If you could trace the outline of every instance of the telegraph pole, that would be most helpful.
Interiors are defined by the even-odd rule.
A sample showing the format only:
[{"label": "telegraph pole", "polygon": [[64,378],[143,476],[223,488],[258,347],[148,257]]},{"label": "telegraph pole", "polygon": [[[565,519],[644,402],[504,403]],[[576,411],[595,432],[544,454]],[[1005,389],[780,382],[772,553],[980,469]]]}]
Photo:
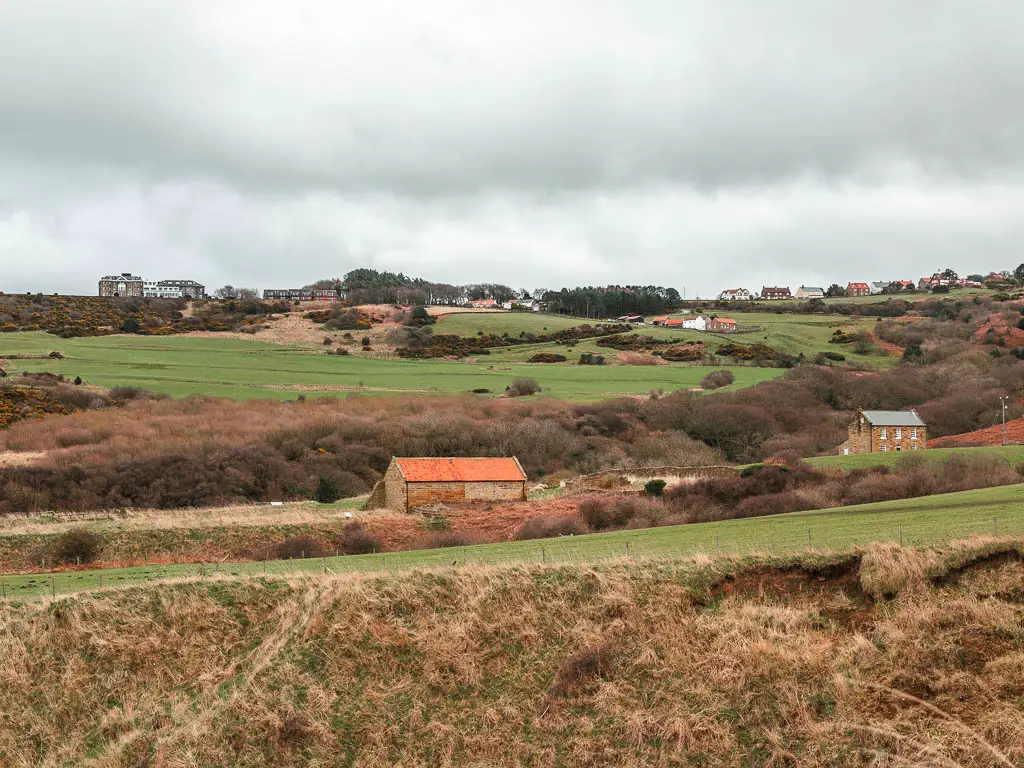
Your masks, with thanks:
[{"label": "telegraph pole", "polygon": [[1001,395],[999,398],[1001,402],[1002,418],[1002,444],[1004,447],[1007,443],[1006,422],[1006,404],[1007,396]]}]

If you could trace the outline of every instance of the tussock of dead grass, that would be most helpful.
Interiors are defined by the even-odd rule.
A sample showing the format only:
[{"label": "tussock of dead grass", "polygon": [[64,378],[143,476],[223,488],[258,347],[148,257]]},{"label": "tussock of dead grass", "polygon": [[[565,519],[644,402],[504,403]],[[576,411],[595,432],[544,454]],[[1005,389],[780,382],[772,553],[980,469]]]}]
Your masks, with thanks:
[{"label": "tussock of dead grass", "polygon": [[[914,557],[879,548],[864,552],[860,577],[877,589],[913,584],[870,611],[869,621],[854,625],[836,617],[856,579],[822,567],[829,557],[784,566],[772,589],[740,589],[746,568],[773,579],[766,563],[720,559],[620,561],[597,566],[468,567],[439,571],[271,582],[220,580],[126,589],[31,605],[0,607],[0,696],[4,696],[0,749],[11,765],[70,764],[125,765],[558,765],[1007,765],[1024,761],[1021,654],[1024,631],[1024,565],[1016,560],[990,560],[945,581],[935,578],[995,552],[995,543],[981,539]],[[884,582],[877,571],[887,568],[904,575]],[[728,572],[735,590],[715,592]]]}]

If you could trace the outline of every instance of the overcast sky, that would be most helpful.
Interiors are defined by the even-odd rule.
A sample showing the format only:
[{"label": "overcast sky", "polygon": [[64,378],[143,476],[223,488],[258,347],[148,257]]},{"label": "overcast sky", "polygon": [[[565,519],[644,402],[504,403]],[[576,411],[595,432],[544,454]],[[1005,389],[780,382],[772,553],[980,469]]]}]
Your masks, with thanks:
[{"label": "overcast sky", "polygon": [[498,281],[524,288],[613,283],[664,284],[705,296],[730,286],[792,285],[918,277],[946,265],[965,272],[1010,268],[1024,260],[1024,5],[1018,0],[664,0],[520,0],[516,2],[290,0],[0,0],[0,290],[93,293],[100,275],[128,270],[152,280],[182,276],[216,286],[293,287],[367,265],[448,282]]}]

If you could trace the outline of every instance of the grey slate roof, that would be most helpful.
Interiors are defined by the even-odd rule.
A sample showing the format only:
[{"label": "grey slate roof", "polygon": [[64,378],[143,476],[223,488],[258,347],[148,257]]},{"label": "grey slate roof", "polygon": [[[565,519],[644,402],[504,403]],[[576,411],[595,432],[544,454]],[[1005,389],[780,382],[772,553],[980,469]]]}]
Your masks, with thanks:
[{"label": "grey slate roof", "polygon": [[915,411],[899,411],[865,410],[863,413],[866,419],[872,424],[876,426],[915,427],[922,427],[927,426]]}]

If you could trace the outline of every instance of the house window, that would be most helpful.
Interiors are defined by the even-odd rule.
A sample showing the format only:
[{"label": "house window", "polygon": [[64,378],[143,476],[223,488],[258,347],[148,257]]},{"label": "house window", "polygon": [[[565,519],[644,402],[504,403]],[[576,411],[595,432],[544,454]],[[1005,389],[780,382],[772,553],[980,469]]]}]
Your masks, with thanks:
[{"label": "house window", "polygon": [[895,431],[895,438],[898,440],[902,439],[902,429],[900,428],[896,428]]},{"label": "house window", "polygon": [[880,439],[884,440],[887,439],[887,429],[884,427],[882,427],[880,433]]},{"label": "house window", "polygon": [[915,442],[913,442],[911,448],[916,451],[918,448],[918,444]]},{"label": "house window", "polygon": [[885,444],[881,445],[881,452],[887,452],[887,446],[888,445]]},{"label": "house window", "polygon": [[902,448],[901,444],[897,443],[895,449],[897,452],[901,452]]},{"label": "house window", "polygon": [[911,439],[914,440],[918,440],[917,429],[916,427],[911,429]]}]

